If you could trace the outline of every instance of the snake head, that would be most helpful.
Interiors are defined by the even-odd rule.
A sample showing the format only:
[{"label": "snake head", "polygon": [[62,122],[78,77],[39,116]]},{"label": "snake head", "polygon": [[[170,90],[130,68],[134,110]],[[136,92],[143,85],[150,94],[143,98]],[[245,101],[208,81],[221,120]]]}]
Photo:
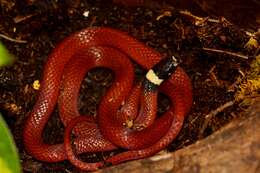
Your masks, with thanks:
[{"label": "snake head", "polygon": [[158,88],[158,87],[163,81],[168,79],[174,72],[176,69],[178,65],[177,59],[173,56],[172,57],[164,58],[161,60],[156,64],[146,73],[146,77],[144,81],[144,85],[146,89],[150,90],[154,90]]}]

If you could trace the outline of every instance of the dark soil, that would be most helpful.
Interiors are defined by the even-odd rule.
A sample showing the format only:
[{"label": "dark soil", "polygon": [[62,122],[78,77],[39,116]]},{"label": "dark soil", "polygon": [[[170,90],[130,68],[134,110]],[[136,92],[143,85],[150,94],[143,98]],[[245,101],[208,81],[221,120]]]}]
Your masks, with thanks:
[{"label": "dark soil", "polygon": [[[24,172],[55,172],[76,171],[70,163],[66,161],[61,163],[44,163],[36,160],[26,153],[22,141],[22,131],[25,119],[34,105],[38,91],[33,89],[32,85],[35,80],[40,80],[44,63],[50,52],[58,42],[70,34],[83,28],[94,26],[107,26],[121,30],[154,48],[166,56],[175,55],[192,80],[194,100],[192,109],[186,120],[182,130],[177,138],[167,149],[172,151],[182,148],[195,142],[199,139],[206,137],[238,116],[242,109],[237,104],[213,117],[205,131],[201,133],[200,130],[205,121],[205,115],[227,102],[234,99],[234,94],[236,90],[234,83],[240,75],[240,71],[246,73],[249,68],[250,62],[255,50],[248,51],[244,46],[249,38],[242,30],[225,22],[215,23],[206,22],[199,26],[194,25],[193,19],[179,13],[177,9],[169,7],[159,9],[137,8],[127,8],[115,5],[98,0],[83,0],[71,1],[67,0],[57,1],[40,0],[31,4],[24,1],[8,1],[2,0],[0,14],[0,33],[19,40],[26,40],[26,43],[16,43],[1,38],[1,40],[16,58],[15,63],[11,66],[0,69],[0,109],[13,134],[18,147]],[[82,113],[95,114],[97,105],[106,88],[110,86],[113,76],[111,72],[105,69],[97,69],[87,74],[82,86],[79,104],[79,108]],[[63,137],[63,126],[58,117],[58,111],[56,110],[47,126],[44,140],[53,143],[61,142]],[[213,48],[235,52],[249,56],[248,60],[224,54],[205,52],[201,47]],[[163,112],[167,108],[168,102],[164,95],[159,98],[159,112]],[[96,155],[90,154],[85,156],[93,161],[103,157],[104,152]],[[171,12],[171,16],[158,17],[166,11]],[[143,70],[137,69],[137,75],[144,74]],[[89,11],[88,18],[83,15],[84,11]]]}]

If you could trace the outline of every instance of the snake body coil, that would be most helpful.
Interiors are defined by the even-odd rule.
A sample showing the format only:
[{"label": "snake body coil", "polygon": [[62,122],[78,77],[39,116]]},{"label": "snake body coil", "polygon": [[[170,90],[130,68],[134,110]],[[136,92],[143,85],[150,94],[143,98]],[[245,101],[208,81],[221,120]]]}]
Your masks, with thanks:
[{"label": "snake body coil", "polygon": [[[163,61],[161,55],[157,52],[124,33],[113,29],[99,27],[101,28],[91,28],[85,29],[68,37],[57,46],[50,55],[44,69],[43,77],[39,94],[35,105],[26,122],[24,132],[24,143],[27,151],[38,160],[50,162],[56,162],[68,159],[77,167],[84,170],[94,170],[106,163],[118,164],[125,161],[147,157],[152,155],[160,151],[172,142],[182,127],[183,121],[191,106],[192,102],[192,91],[190,81],[185,72],[179,67],[172,67],[170,62],[167,67],[162,65],[163,68],[174,73],[167,76],[164,70],[153,68],[158,62]],[[96,119],[89,116],[81,116],[78,111],[77,102],[81,82],[88,71],[95,67],[106,67],[111,69],[115,75],[113,83],[104,96],[99,104]],[[42,134],[45,127],[57,102],[58,102],[60,117],[66,128],[64,138],[64,143],[52,145],[44,143],[42,139]],[[109,151],[118,148],[124,148],[126,151],[111,157],[102,162],[92,163],[85,163],[77,159],[72,149],[71,145],[74,145],[76,154],[87,152]],[[157,108],[157,100],[158,90],[169,96],[172,104],[168,111],[159,117],[156,116]],[[134,70],[130,59],[149,71],[147,77],[142,84],[134,84]],[[72,129],[76,138],[72,144],[70,139]],[[160,80],[166,79],[165,75],[170,78],[161,83]]]}]

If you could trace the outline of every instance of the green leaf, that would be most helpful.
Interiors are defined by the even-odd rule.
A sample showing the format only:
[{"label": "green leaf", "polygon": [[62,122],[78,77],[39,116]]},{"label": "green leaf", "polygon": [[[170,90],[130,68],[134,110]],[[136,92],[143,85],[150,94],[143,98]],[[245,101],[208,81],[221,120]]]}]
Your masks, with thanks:
[{"label": "green leaf", "polygon": [[8,51],[2,43],[0,41],[0,67],[2,66],[11,64],[13,61],[13,59],[11,55],[10,55]]},{"label": "green leaf", "polygon": [[1,114],[0,115],[0,157],[0,165],[1,173],[21,173],[21,171],[19,159],[17,150],[11,134]]},{"label": "green leaf", "polygon": [[4,160],[0,158],[0,167],[2,172],[5,173],[13,173],[11,171]]}]

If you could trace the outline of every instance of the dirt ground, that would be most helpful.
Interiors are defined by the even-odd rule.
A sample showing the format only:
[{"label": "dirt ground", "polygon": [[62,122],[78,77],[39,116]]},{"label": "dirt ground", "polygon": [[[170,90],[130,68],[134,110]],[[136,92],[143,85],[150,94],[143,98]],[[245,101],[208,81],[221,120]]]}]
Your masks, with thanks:
[{"label": "dirt ground", "polygon": [[[244,30],[224,20],[213,21],[209,20],[195,22],[193,17],[169,6],[160,9],[136,8],[128,8],[104,2],[100,0],[56,1],[41,0],[34,3],[30,1],[9,1],[1,0],[0,19],[0,33],[14,40],[0,38],[4,44],[14,56],[16,60],[12,66],[0,69],[0,109],[13,134],[18,147],[21,161],[24,172],[76,172],[75,168],[67,161],[60,163],[45,163],[35,160],[25,152],[22,141],[22,132],[24,121],[35,102],[38,91],[33,88],[34,81],[41,79],[43,66],[51,50],[64,38],[74,32],[86,27],[99,26],[108,26],[125,32],[157,50],[166,56],[176,56],[180,61],[182,66],[189,75],[193,85],[193,93],[194,99],[192,109],[187,118],[180,133],[167,150],[174,151],[191,144],[209,135],[237,117],[244,108],[239,104],[235,104],[222,111],[208,121],[204,120],[207,114],[229,101],[233,101],[238,88],[236,80],[246,74],[256,53],[256,48],[249,49],[245,47],[250,37]],[[81,94],[79,100],[80,113],[95,114],[97,105],[105,91],[113,81],[113,74],[108,69],[96,69],[87,74],[81,88]],[[57,108],[45,129],[44,140],[51,144],[63,141],[64,128],[58,117]],[[160,95],[158,113],[163,113],[169,105],[167,97]],[[86,154],[83,158],[93,161],[97,160],[110,153],[100,153],[96,154]],[[243,56],[232,55],[225,53],[215,52],[211,49],[229,51]],[[137,76],[146,73],[138,67],[136,71]]]}]

